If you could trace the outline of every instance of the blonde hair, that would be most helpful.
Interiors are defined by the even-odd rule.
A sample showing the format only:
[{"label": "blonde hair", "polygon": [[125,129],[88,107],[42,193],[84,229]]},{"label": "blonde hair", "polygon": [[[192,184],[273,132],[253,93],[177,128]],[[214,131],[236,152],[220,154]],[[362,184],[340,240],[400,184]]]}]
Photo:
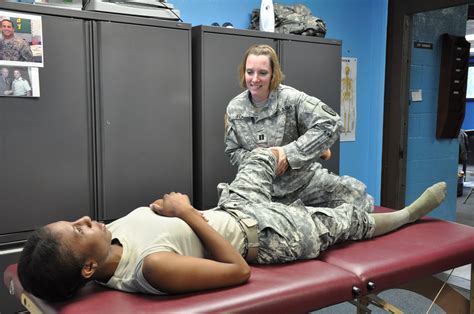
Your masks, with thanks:
[{"label": "blonde hair", "polygon": [[272,71],[272,76],[269,88],[271,92],[276,89],[284,79],[284,75],[281,69],[277,54],[273,48],[268,45],[258,44],[250,47],[245,53],[242,61],[239,67],[239,78],[241,87],[245,89],[246,87],[245,76],[246,66],[246,62],[249,55],[253,55],[258,56],[262,55],[270,57],[269,58]]}]

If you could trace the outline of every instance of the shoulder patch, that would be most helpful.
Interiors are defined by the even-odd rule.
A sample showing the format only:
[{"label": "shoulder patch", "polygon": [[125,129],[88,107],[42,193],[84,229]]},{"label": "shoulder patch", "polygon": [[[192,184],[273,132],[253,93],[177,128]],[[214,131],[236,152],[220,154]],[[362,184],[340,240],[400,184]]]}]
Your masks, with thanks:
[{"label": "shoulder patch", "polygon": [[332,108],[325,104],[322,104],[321,108],[327,113],[333,116],[336,116],[337,114]]}]

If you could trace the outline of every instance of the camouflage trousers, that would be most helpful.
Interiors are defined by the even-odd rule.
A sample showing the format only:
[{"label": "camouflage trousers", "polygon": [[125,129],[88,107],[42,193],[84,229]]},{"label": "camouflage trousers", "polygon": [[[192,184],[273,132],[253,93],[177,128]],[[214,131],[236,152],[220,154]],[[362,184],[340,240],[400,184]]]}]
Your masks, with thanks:
[{"label": "camouflage trousers", "polygon": [[[355,204],[359,209],[371,213],[374,209],[374,200],[372,196],[367,193],[366,185],[360,181],[350,176],[341,176],[330,173],[327,169],[323,168],[320,163],[315,163],[307,170],[313,172],[313,176],[308,181],[306,185],[292,193],[285,193],[284,196],[276,196],[273,192],[273,201],[282,203],[289,204],[299,199],[305,204],[318,207],[329,207],[333,208],[345,203]],[[296,177],[294,180],[298,180]]]},{"label": "camouflage trousers", "polygon": [[243,213],[255,219],[258,223],[259,248],[256,263],[260,264],[283,263],[301,259],[311,259],[316,257],[324,250],[334,244],[348,240],[357,240],[371,237],[375,228],[374,219],[365,211],[350,203],[341,204],[335,208],[305,206],[302,201],[298,200],[288,205],[272,201],[272,191],[273,181],[275,177],[276,159],[269,149],[257,148],[251,154],[241,165],[234,181],[230,184],[220,184],[218,188],[220,195],[219,206],[224,209],[230,209],[239,210]]}]

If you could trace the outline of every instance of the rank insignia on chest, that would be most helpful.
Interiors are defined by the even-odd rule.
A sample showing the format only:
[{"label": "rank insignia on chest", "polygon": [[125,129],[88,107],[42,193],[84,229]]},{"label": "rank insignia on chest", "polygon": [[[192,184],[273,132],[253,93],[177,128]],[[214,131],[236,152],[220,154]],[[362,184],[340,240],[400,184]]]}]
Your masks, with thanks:
[{"label": "rank insignia on chest", "polygon": [[257,135],[257,142],[260,143],[264,143],[266,142],[266,138],[265,134],[261,133],[260,133],[258,134]]}]

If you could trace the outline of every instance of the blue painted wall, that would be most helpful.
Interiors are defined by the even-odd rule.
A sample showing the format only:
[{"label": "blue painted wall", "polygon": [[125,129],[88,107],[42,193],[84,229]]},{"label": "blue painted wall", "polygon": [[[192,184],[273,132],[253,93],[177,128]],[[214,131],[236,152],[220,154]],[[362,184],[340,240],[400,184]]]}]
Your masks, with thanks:
[{"label": "blue painted wall", "polygon": [[[278,1],[278,3],[289,4],[301,3],[305,5],[312,11],[313,15],[321,18],[326,22],[328,30],[325,38],[333,38],[343,40],[342,56],[358,58],[357,95],[357,119],[356,142],[341,142],[340,173],[355,177],[367,184],[369,193],[374,196],[376,204],[380,204],[381,170],[383,126],[383,99],[384,93],[386,34],[388,7],[388,0],[301,0],[297,1]],[[211,25],[214,21],[221,25],[226,22],[231,22],[235,28],[247,29],[250,24],[250,18],[252,10],[260,7],[260,0],[168,0],[180,10],[183,21],[194,25]]]},{"label": "blue painted wall", "polygon": [[422,102],[410,102],[408,125],[408,141],[406,191],[406,204],[411,203],[429,186],[439,181],[445,181],[448,185],[448,196],[446,201],[430,215],[431,216],[455,221],[456,215],[456,191],[459,145],[457,138],[453,139],[436,139],[437,100],[439,85],[441,49],[441,41],[440,36],[444,33],[460,36],[464,36],[466,31],[467,6],[460,6],[417,14],[413,16],[413,41],[429,42],[434,44],[433,50],[412,48],[412,58],[410,78],[410,90],[421,89],[423,98]]},{"label": "blue painted wall", "polygon": [[470,100],[466,101],[466,107],[464,120],[462,125],[462,129],[469,130],[473,130],[474,128],[474,101],[468,101]]}]

